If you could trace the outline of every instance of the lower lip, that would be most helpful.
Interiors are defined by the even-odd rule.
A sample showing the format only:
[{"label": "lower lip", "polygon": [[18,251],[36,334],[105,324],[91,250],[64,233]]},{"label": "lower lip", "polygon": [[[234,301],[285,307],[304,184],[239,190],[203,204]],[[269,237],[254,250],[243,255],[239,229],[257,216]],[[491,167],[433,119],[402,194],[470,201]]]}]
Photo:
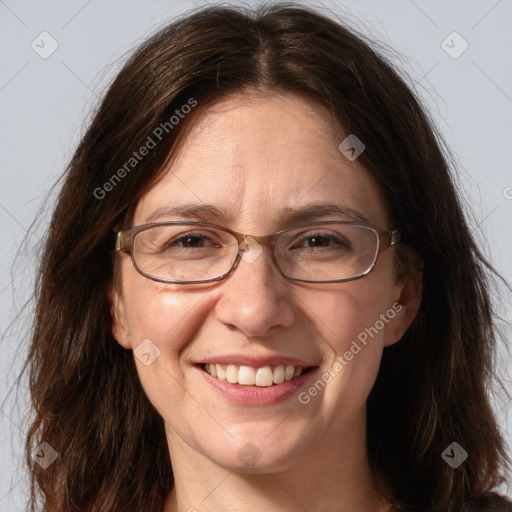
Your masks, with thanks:
[{"label": "lower lip", "polygon": [[224,397],[233,402],[238,404],[253,405],[259,405],[272,404],[295,392],[308,380],[316,373],[317,368],[312,368],[291,381],[285,381],[282,383],[264,387],[233,384],[226,381],[222,381],[212,376],[200,367],[196,367],[210,385],[214,387],[216,391]]}]

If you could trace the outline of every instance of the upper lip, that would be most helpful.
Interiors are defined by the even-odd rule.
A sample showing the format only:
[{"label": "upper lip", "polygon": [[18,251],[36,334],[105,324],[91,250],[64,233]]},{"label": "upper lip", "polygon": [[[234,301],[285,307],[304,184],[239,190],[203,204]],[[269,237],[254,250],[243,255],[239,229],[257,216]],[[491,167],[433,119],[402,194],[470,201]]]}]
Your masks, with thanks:
[{"label": "upper lip", "polygon": [[280,355],[265,356],[265,357],[260,356],[237,354],[224,354],[222,355],[213,355],[199,361],[198,364],[231,364],[241,366],[248,366],[256,368],[267,366],[287,365],[307,367],[316,366],[315,364],[292,357]]}]

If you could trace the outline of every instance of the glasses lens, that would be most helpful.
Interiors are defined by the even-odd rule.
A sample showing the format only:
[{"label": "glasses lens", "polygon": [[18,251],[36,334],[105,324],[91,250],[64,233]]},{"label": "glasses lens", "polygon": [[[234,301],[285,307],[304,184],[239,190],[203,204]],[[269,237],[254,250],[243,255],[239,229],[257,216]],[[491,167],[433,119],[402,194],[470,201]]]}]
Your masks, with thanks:
[{"label": "glasses lens", "polygon": [[219,229],[200,226],[179,224],[177,225],[158,225],[139,232],[134,238],[133,256],[135,264],[143,274],[159,279],[175,281],[199,281],[213,279],[222,275],[229,271],[235,259],[238,247],[236,238],[230,234]]},{"label": "glasses lens", "polygon": [[379,246],[379,240],[378,233],[372,228],[366,226],[340,223],[323,225],[305,226],[289,230],[281,234],[276,253],[276,258],[283,273],[289,277],[309,281],[333,281],[363,276],[371,270],[376,260]]}]

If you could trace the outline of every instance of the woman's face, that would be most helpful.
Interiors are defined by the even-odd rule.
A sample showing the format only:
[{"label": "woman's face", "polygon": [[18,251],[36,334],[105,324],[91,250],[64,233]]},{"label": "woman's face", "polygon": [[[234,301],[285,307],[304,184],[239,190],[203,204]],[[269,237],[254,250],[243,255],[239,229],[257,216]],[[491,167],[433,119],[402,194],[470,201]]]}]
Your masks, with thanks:
[{"label": "woman's face", "polygon": [[[256,245],[252,257],[244,259],[227,279],[214,283],[189,285],[165,284],[148,279],[137,272],[127,254],[121,254],[121,286],[114,296],[113,334],[123,347],[135,350],[137,370],[146,395],[164,419],[172,459],[192,453],[204,461],[237,471],[269,471],[282,470],[334,452],[342,453],[349,442],[365,436],[365,402],[377,375],[383,347],[397,341],[406,330],[414,314],[408,284],[396,278],[393,246],[382,253],[373,271],[364,278],[344,283],[314,284],[285,279],[274,265],[268,247],[261,252]],[[170,169],[158,183],[144,195],[136,208],[133,225],[172,220],[211,222],[250,235],[264,235],[295,224],[283,215],[317,205],[334,204],[347,214],[328,213],[300,221],[353,220],[356,215],[385,230],[392,228],[385,203],[371,175],[356,160],[350,161],[337,148],[346,135],[338,136],[328,110],[291,93],[267,97],[255,95],[231,97],[200,115]],[[275,375],[277,365],[310,367],[304,375],[281,384],[254,386],[221,383],[202,368],[204,362],[234,365],[235,378],[240,365],[248,376],[268,365]],[[202,209],[194,214],[164,213],[165,208],[190,208],[191,203]],[[259,371],[263,384],[269,369]]]}]

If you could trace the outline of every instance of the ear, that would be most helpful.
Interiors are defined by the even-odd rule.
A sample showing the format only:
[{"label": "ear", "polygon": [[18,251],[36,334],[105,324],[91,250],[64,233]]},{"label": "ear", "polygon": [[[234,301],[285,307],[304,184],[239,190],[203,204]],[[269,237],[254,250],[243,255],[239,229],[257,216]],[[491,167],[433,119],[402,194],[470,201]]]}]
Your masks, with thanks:
[{"label": "ear", "polygon": [[405,275],[399,280],[398,287],[398,298],[391,308],[396,312],[395,317],[391,320],[386,328],[384,342],[385,347],[391,345],[399,341],[403,336],[412,323],[418,312],[420,307],[423,285],[423,271],[422,264],[416,259],[410,265]]},{"label": "ear", "polygon": [[113,286],[109,295],[111,323],[112,327],[112,333],[117,342],[125,349],[132,349],[126,318],[126,311],[122,295],[117,286]]}]

